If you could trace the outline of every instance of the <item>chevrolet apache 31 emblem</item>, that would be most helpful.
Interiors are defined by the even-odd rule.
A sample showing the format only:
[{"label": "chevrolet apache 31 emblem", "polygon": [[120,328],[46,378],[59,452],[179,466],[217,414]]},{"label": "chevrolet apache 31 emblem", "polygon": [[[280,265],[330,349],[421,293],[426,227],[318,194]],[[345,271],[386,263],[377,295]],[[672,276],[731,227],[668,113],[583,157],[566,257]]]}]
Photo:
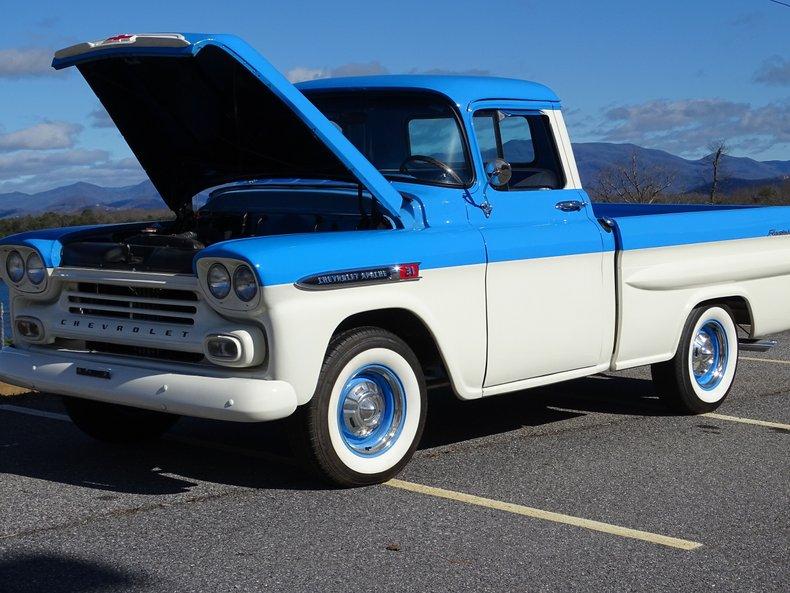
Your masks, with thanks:
[{"label": "chevrolet apache 31 emblem", "polygon": [[319,290],[367,285],[372,284],[416,280],[420,280],[419,269],[419,263],[409,263],[330,272],[308,276],[296,282],[295,287],[307,290]]}]

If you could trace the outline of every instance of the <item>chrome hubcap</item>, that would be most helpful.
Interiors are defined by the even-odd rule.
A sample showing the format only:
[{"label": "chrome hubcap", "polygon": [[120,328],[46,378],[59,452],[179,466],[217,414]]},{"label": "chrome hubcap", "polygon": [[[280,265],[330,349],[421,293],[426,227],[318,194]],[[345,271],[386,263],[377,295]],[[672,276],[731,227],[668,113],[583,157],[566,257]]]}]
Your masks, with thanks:
[{"label": "chrome hubcap", "polygon": [[343,419],[347,431],[357,437],[362,438],[368,436],[380,425],[385,404],[381,391],[374,381],[368,380],[361,380],[347,395],[343,405]]},{"label": "chrome hubcap", "polygon": [[695,381],[704,389],[709,390],[713,389],[721,383],[728,365],[728,339],[725,329],[718,321],[710,320],[703,324],[699,329],[692,342],[691,355],[691,364]]},{"label": "chrome hubcap", "polygon": [[403,427],[406,410],[406,396],[402,383],[392,370],[382,365],[372,364],[358,369],[346,382],[341,392],[337,410],[340,435],[346,446],[354,453],[361,456],[373,456],[381,454],[392,446],[398,438]]},{"label": "chrome hubcap", "polygon": [[710,371],[714,363],[714,348],[712,339],[708,334],[701,332],[695,337],[693,349],[693,362],[694,372],[697,377],[705,374]]}]

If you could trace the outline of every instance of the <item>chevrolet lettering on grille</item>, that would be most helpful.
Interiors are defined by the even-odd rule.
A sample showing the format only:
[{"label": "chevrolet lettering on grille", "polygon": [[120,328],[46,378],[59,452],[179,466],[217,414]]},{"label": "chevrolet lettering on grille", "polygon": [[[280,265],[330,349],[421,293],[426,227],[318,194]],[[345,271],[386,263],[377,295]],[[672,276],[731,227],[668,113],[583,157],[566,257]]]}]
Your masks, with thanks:
[{"label": "chevrolet lettering on grille", "polygon": [[145,327],[133,325],[91,321],[66,319],[60,319],[60,326],[95,330],[108,333],[126,333],[146,335],[150,336],[173,337],[187,338],[191,332],[187,330],[167,328]]}]

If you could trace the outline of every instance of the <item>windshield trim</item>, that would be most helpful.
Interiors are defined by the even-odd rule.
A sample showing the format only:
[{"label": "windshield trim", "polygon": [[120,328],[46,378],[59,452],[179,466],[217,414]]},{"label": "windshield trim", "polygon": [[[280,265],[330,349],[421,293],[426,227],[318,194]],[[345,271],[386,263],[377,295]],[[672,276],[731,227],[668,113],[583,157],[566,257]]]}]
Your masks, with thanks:
[{"label": "windshield trim", "polygon": [[389,182],[406,183],[453,189],[469,189],[477,183],[475,162],[472,153],[467,128],[456,104],[446,95],[437,91],[404,87],[371,88],[363,87],[353,88],[343,87],[339,88],[307,89],[303,91],[308,100],[317,95],[326,96],[332,95],[336,96],[374,93],[378,94],[395,96],[400,95],[426,96],[438,98],[448,107],[459,130],[462,144],[465,162],[470,172],[469,180],[465,184],[447,183],[411,178],[406,174],[387,173],[377,168],[375,169]]}]

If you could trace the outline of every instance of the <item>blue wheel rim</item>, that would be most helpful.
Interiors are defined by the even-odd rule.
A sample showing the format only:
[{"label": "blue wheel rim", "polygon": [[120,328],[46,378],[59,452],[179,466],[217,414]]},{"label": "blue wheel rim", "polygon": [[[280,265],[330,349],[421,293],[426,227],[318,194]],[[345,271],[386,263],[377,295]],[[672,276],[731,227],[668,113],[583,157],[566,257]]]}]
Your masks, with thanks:
[{"label": "blue wheel rim", "polygon": [[707,320],[699,329],[692,342],[691,360],[694,379],[701,388],[707,391],[715,389],[722,382],[728,365],[729,353],[727,333],[723,325],[718,320]]},{"label": "blue wheel rim", "polygon": [[340,435],[346,447],[353,453],[362,457],[374,457],[382,454],[391,448],[400,436],[406,416],[406,401],[405,390],[402,383],[394,371],[384,365],[370,364],[360,368],[351,375],[342,388],[338,402],[337,419]]}]

